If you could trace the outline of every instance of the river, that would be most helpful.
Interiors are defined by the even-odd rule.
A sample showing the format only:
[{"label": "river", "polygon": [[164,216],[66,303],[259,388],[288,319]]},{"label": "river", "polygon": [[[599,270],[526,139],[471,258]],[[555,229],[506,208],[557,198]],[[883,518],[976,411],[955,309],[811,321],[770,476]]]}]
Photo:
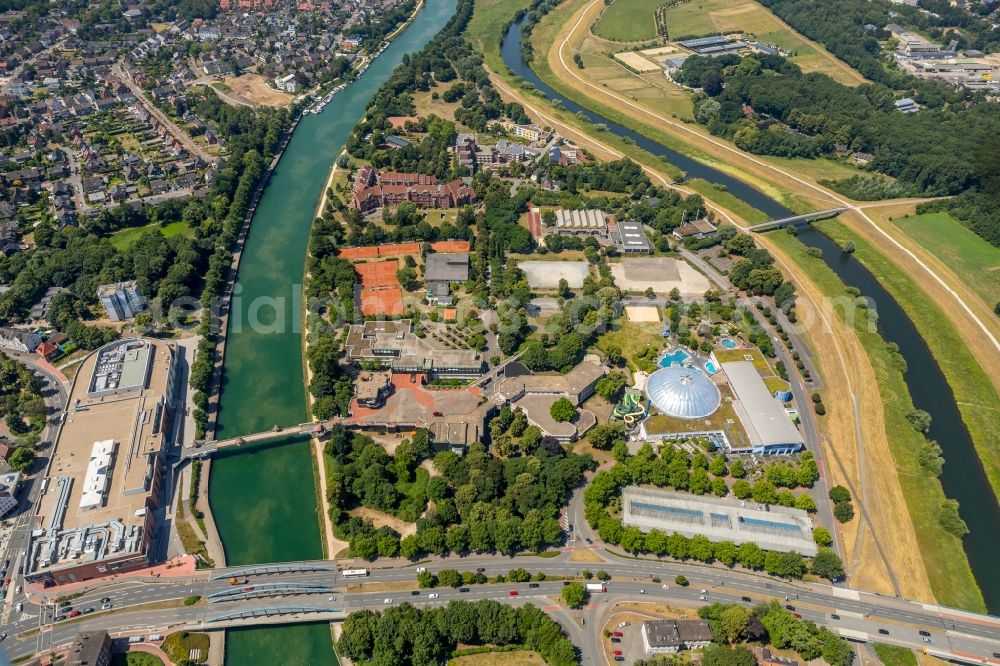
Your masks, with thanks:
[{"label": "river", "polygon": [[[824,260],[845,284],[857,287],[863,295],[872,299],[877,310],[880,332],[887,341],[896,343],[909,368],[905,378],[914,405],[932,415],[932,426],[928,436],[941,445],[946,462],[941,480],[945,495],[959,501],[961,515],[971,531],[963,540],[963,546],[990,613],[1000,614],[1000,570],[995,565],[996,553],[1000,552],[1000,507],[957,407],[954,396],[937,362],[911,320],[885,289],[854,257],[844,254],[834,242],[818,231],[809,228],[797,236],[802,242],[822,250]],[[550,100],[560,100],[570,113],[582,112],[591,122],[605,124],[609,132],[632,139],[636,145],[654,155],[660,156],[684,171],[688,178],[701,178],[712,183],[723,185],[730,194],[775,219],[795,215],[792,211],[741,180],[672,150],[570,100],[544,83],[521,57],[520,43],[521,31],[519,22],[510,27],[501,44],[502,60],[511,71],[536,87]]]},{"label": "river", "polygon": [[[301,291],[310,226],[332,164],[374,92],[385,82],[404,54],[421,49],[453,16],[456,0],[428,0],[411,25],[369,67],[365,73],[333,99],[321,114],[303,117],[259,201],[245,246],[235,287],[227,340],[217,436],[221,438],[264,430],[276,425],[295,425],[308,420],[302,358]],[[318,559],[322,553],[308,440],[300,439],[282,446],[265,446],[218,457],[211,471],[209,494],[229,564]],[[227,641],[227,663],[233,666],[328,664],[333,661],[327,624],[315,624],[289,628],[257,629],[229,633]]]}]

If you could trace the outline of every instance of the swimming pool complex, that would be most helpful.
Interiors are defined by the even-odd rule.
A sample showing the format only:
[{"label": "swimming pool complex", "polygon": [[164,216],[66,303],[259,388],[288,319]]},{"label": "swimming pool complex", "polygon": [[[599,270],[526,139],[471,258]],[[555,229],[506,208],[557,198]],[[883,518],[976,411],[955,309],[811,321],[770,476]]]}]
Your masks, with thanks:
[{"label": "swimming pool complex", "polygon": [[678,349],[673,352],[664,356],[658,364],[662,367],[669,367],[673,365],[681,365],[690,358],[690,354],[682,349]]}]

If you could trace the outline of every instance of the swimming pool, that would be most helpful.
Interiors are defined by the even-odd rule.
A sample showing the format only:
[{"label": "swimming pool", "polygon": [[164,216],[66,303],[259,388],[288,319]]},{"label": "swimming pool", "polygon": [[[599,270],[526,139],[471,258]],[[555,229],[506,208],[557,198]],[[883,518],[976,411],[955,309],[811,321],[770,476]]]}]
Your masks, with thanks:
[{"label": "swimming pool", "polygon": [[707,361],[705,364],[705,370],[709,376],[716,374],[719,370],[717,366],[711,361]]},{"label": "swimming pool", "polygon": [[658,364],[662,367],[668,367],[672,365],[680,365],[690,358],[690,354],[682,349],[677,350],[664,356]]},{"label": "swimming pool", "polygon": [[725,338],[721,340],[721,344],[724,348],[729,349],[733,349],[737,347],[737,343],[733,339],[729,338]]}]

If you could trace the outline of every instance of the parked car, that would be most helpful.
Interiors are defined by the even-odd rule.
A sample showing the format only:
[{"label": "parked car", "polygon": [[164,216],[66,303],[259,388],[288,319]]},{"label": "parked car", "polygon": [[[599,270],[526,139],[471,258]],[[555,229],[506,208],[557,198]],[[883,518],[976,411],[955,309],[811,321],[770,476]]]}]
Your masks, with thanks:
[{"label": "parked car", "polygon": [[619,656],[623,654],[622,650],[619,650],[617,649],[612,652],[613,656]]},{"label": "parked car", "polygon": [[83,614],[89,614],[95,612],[95,608],[91,607],[85,609],[80,612]]},{"label": "parked car", "polygon": [[619,631],[615,631],[611,634],[615,637],[622,637],[624,636],[623,632]]}]

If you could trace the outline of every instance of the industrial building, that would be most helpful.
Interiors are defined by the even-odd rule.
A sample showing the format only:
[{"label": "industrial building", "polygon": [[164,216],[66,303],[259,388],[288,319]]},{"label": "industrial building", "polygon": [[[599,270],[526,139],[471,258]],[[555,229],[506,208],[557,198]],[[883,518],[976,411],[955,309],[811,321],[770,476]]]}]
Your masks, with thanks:
[{"label": "industrial building", "polygon": [[668,654],[677,653],[682,650],[702,649],[712,642],[712,634],[708,620],[680,620],[668,619],[666,620],[648,620],[643,622],[641,633],[646,654]]},{"label": "industrial building", "polygon": [[26,580],[48,586],[87,580],[147,566],[158,526],[156,512],[159,506],[164,447],[167,443],[176,382],[174,345],[163,341],[148,339],[126,339],[107,344],[84,359],[73,382],[65,421],[55,447],[48,476],[44,480],[26,561]]},{"label": "industrial building", "polygon": [[[734,407],[750,441],[750,447],[748,452],[760,454],[782,454],[798,452],[804,448],[804,439],[786,411],[782,403],[769,392],[752,361],[722,362],[721,367],[727,378],[736,398]],[[737,448],[733,452],[743,452]]]},{"label": "industrial building", "polygon": [[637,253],[649,253],[652,247],[641,222],[630,220],[627,220],[618,222],[615,229],[611,234],[611,239],[617,246],[619,251],[626,254]]},{"label": "industrial building", "polygon": [[97,289],[97,295],[109,318],[113,321],[122,321],[133,318],[137,314],[145,309],[146,305],[136,280],[101,285]]},{"label": "industrial building", "polygon": [[644,532],[656,529],[667,534],[679,533],[689,538],[700,535],[714,541],[729,541],[736,544],[755,543],[764,549],[783,552],[795,552],[808,556],[814,556],[818,550],[812,535],[812,523],[804,510],[775,506],[765,506],[749,501],[695,495],[631,486],[624,488],[622,500],[623,520],[624,525],[637,527]]}]

